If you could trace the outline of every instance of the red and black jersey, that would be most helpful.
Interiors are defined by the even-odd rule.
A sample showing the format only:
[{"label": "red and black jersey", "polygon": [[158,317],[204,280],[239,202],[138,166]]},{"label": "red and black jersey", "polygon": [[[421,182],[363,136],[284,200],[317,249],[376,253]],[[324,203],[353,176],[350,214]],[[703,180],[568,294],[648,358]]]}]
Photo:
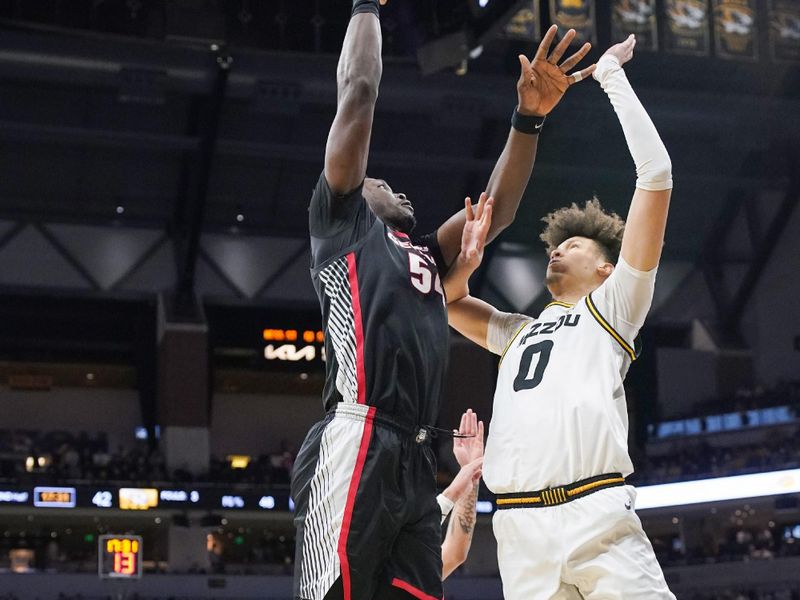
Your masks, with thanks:
[{"label": "red and black jersey", "polygon": [[360,187],[346,196],[337,196],[331,191],[323,173],[314,191],[309,210],[312,258],[311,273],[322,311],[326,358],[325,409],[329,410],[340,402],[365,404],[390,414],[399,422],[414,426],[434,423],[437,417],[448,355],[448,330],[446,306],[439,273],[443,265],[435,233],[413,238],[392,229],[377,218],[368,207]]}]

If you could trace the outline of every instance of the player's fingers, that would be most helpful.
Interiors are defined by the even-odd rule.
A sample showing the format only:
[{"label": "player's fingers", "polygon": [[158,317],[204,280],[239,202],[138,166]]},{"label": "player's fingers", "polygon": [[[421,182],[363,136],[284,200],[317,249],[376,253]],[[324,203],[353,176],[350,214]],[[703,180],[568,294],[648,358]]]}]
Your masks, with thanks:
[{"label": "player's fingers", "polygon": [[559,67],[562,72],[565,73],[572,69],[576,65],[584,58],[591,48],[591,44],[587,42],[578,51],[563,62]]},{"label": "player's fingers", "polygon": [[482,195],[475,208],[475,220],[479,222],[481,220],[483,212],[483,206],[484,202],[483,197]]},{"label": "player's fingers", "polygon": [[467,222],[474,220],[474,215],[471,201],[471,197],[465,197],[465,212]]},{"label": "player's fingers", "polygon": [[569,85],[573,85],[581,81],[589,78],[596,69],[596,64],[594,64],[580,71],[574,73],[568,77]]},{"label": "player's fingers", "polygon": [[521,69],[521,76],[524,77],[531,71],[531,63],[528,58],[524,55],[520,54],[518,57],[520,63]]},{"label": "player's fingers", "polygon": [[465,422],[464,431],[465,435],[473,436],[475,433],[472,426],[472,414],[467,414]]},{"label": "player's fingers", "polygon": [[575,29],[570,29],[565,35],[547,59],[547,62],[556,65],[570,45],[576,34]]},{"label": "player's fingers", "polygon": [[478,424],[478,430],[477,435],[480,440],[483,441],[484,437],[484,425],[483,421],[479,421]]},{"label": "player's fingers", "polygon": [[459,428],[459,432],[463,434],[463,431],[464,433],[466,426],[466,422],[467,414],[466,412],[462,414],[462,415]]},{"label": "player's fingers", "polygon": [[478,207],[476,213],[476,219],[481,220],[484,212],[487,200],[487,194],[484,192],[482,192],[479,199]]},{"label": "player's fingers", "polygon": [[535,55],[534,60],[545,60],[547,56],[547,53],[557,32],[557,25],[552,25],[548,30],[542,40],[539,46]]},{"label": "player's fingers", "polygon": [[482,221],[482,225],[488,227],[491,223],[494,203],[490,203],[485,207]]}]

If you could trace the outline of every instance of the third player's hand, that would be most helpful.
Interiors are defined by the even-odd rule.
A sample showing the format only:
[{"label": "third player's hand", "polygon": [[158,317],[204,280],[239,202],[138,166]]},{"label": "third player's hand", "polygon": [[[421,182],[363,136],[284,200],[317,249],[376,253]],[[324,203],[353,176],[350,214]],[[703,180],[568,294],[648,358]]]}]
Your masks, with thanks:
[{"label": "third player's hand", "polygon": [[538,48],[532,61],[520,54],[521,74],[518,83],[518,110],[521,114],[544,116],[553,110],[570,86],[586,78],[594,72],[595,64],[569,75],[567,73],[583,59],[591,48],[591,44],[585,43],[576,53],[559,65],[558,63],[577,33],[572,28],[550,53],[550,47],[557,33],[557,26],[553,24],[547,32]]},{"label": "third player's hand", "polygon": [[482,421],[478,421],[477,416],[470,408],[462,416],[460,426],[457,432],[460,435],[469,437],[454,438],[454,444],[453,451],[459,465],[463,467],[468,464],[483,456],[484,450],[484,425]]}]

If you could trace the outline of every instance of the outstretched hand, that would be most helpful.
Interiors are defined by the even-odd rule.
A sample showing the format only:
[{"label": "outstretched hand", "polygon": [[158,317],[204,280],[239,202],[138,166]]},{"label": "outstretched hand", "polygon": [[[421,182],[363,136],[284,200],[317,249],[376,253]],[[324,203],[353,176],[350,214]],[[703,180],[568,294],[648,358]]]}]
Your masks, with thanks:
[{"label": "outstretched hand", "polygon": [[458,259],[464,267],[474,271],[481,263],[488,233],[491,225],[494,200],[485,193],[481,194],[478,205],[474,208],[469,197],[465,199],[465,208],[466,220],[462,234],[461,250]]},{"label": "outstretched hand", "polygon": [[567,73],[584,58],[591,48],[591,44],[587,42],[574,54],[560,64],[557,64],[576,35],[575,29],[570,29],[550,53],[550,48],[557,32],[557,25],[552,25],[542,40],[532,61],[524,55],[519,55],[521,74],[517,85],[519,104],[518,109],[522,114],[544,116],[550,113],[570,86],[590,76],[596,68],[594,64],[572,74]]},{"label": "outstretched hand", "polygon": [[482,421],[478,421],[476,413],[469,409],[462,416],[460,426],[456,433],[465,437],[454,438],[453,447],[454,454],[459,465],[463,467],[483,457],[484,447],[484,425]]},{"label": "outstretched hand", "polygon": [[635,34],[630,34],[626,40],[612,46],[605,52],[603,56],[610,55],[616,57],[621,65],[623,65],[632,59],[636,42]]}]

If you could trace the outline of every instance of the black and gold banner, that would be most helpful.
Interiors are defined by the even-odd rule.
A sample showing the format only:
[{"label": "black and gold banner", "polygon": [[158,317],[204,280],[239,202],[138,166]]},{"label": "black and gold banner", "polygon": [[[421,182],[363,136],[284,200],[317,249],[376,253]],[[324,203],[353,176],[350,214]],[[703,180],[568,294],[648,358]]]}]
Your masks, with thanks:
[{"label": "black and gold banner", "polygon": [[594,0],[550,0],[550,16],[551,22],[558,25],[560,31],[572,28],[576,30],[576,36],[573,43],[582,44],[587,41],[594,44],[596,40],[596,25]]},{"label": "black and gold banner", "polygon": [[531,41],[537,41],[541,39],[541,33],[540,4],[539,0],[529,0],[524,7],[520,9],[504,27],[504,36],[508,39],[530,42]]},{"label": "black and gold banner", "polygon": [[636,34],[636,50],[656,50],[658,45],[658,33],[656,15],[656,0],[614,0],[612,6],[612,43],[622,42],[631,34]]},{"label": "black and gold banner", "polygon": [[721,58],[754,60],[758,59],[758,38],[756,14],[756,0],[713,0],[714,34],[716,54]]},{"label": "black and gold banner", "polygon": [[773,60],[782,61],[800,62],[800,3],[796,0],[770,0],[769,7],[770,47]]},{"label": "black and gold banner", "polygon": [[664,38],[664,47],[668,52],[705,56],[709,54],[710,48],[710,34],[709,13],[707,0],[664,0],[665,21]]}]

